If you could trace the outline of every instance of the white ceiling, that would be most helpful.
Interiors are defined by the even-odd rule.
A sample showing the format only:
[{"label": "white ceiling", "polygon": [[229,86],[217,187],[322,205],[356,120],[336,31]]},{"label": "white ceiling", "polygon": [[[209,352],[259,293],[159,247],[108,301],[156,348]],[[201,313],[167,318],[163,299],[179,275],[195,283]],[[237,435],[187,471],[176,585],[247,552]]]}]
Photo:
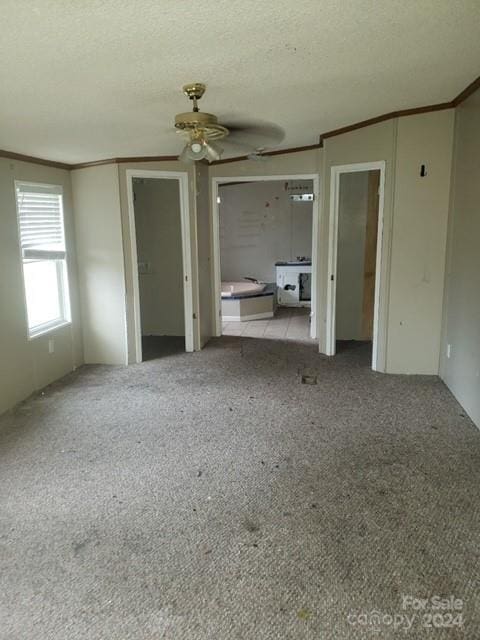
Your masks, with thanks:
[{"label": "white ceiling", "polygon": [[207,82],[208,91],[200,107],[229,119],[257,119],[274,123],[286,129],[282,147],[313,145],[322,132],[394,110],[450,100],[480,74],[480,0],[273,0],[265,3],[258,0],[59,0],[1,0],[0,77],[0,148],[64,162],[79,162],[119,156],[172,155],[180,152],[181,142],[172,127],[173,114],[191,108],[180,87],[190,81]]}]

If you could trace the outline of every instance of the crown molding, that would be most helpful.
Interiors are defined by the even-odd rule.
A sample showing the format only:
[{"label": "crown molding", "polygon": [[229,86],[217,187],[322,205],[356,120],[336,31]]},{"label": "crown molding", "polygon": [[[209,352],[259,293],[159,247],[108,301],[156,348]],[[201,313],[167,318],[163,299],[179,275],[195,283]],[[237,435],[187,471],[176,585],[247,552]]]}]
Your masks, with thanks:
[{"label": "crown molding", "polygon": [[480,88],[480,75],[452,100],[452,106],[456,107],[464,101],[478,89]]},{"label": "crown molding", "polygon": [[[448,102],[441,103],[390,112],[346,126],[322,133],[317,144],[269,151],[265,152],[261,156],[273,156],[299,152],[321,148],[326,139],[366,127],[395,118],[443,110],[457,107],[476,91],[480,88],[480,75],[454,98]],[[179,156],[138,156],[113,158],[73,164],[64,163],[25,155],[0,149],[0,157],[53,167],[59,169],[72,170],[110,164],[177,161]],[[211,165],[223,164],[248,160],[248,155],[212,161]]]},{"label": "crown molding", "polygon": [[447,109],[454,108],[453,102],[446,102],[444,103],[440,103],[391,112],[384,114],[362,121],[343,127],[323,133],[320,136],[319,144],[322,146],[325,139],[377,124],[381,122],[396,118],[419,114],[438,111]]},{"label": "crown molding", "polygon": [[94,161],[72,164],[68,165],[70,170],[80,169],[97,166],[112,164],[117,164],[117,158],[109,158],[111,159],[106,159]]},{"label": "crown molding", "polygon": [[[268,151],[260,154],[259,153],[260,157],[282,155],[286,154],[318,149],[321,145],[317,143],[317,144],[310,145],[298,147],[293,147],[284,149]],[[210,165],[216,165],[223,164],[245,160],[249,159],[247,155],[232,158],[222,159],[210,163]]]},{"label": "crown molding", "polygon": [[136,163],[147,162],[178,161],[178,156],[135,156],[133,157],[121,157],[74,164],[69,165],[70,170],[81,169],[96,166],[110,164]]},{"label": "crown molding", "polygon": [[0,158],[5,158],[20,161],[43,165],[55,168],[70,170],[72,167],[72,165],[65,163],[50,160],[21,154],[5,150],[0,150]]}]

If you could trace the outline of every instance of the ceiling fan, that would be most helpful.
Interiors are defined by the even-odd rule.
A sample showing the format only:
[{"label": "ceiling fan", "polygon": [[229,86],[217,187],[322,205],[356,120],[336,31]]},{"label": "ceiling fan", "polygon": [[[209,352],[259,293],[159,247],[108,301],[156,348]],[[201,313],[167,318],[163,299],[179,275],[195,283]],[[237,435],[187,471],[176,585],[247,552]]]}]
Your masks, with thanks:
[{"label": "ceiling fan", "polygon": [[224,145],[240,147],[252,154],[264,153],[268,144],[278,145],[283,139],[285,135],[283,129],[274,124],[262,122],[254,124],[247,122],[219,123],[216,115],[199,111],[198,102],[205,93],[206,85],[201,83],[194,83],[183,86],[183,92],[193,103],[193,111],[177,114],[175,118],[175,127],[178,133],[182,134],[187,140],[185,147],[179,157],[180,161],[196,161],[204,159],[211,161],[219,160],[224,150],[217,141],[223,139]]}]

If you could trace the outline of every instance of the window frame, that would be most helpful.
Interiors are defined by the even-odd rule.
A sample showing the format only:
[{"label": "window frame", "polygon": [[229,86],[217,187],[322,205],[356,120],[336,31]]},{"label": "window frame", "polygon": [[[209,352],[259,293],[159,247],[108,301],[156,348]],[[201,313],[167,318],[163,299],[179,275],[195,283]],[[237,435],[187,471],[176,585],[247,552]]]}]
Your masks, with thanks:
[{"label": "window frame", "polygon": [[[71,315],[70,292],[68,272],[68,254],[65,230],[64,199],[63,186],[49,183],[40,183],[21,180],[14,180],[14,184],[18,237],[20,266],[22,275],[22,280],[27,339],[31,340],[72,324]],[[65,251],[46,251],[31,249],[23,249],[22,244],[20,225],[20,216],[18,192],[19,187],[28,192],[28,188],[31,187],[31,193],[42,193],[49,192],[60,196],[61,221],[65,244]],[[52,320],[30,327],[24,267],[25,263],[30,261],[45,262],[54,262],[56,271],[57,292],[60,310],[60,316]]]}]

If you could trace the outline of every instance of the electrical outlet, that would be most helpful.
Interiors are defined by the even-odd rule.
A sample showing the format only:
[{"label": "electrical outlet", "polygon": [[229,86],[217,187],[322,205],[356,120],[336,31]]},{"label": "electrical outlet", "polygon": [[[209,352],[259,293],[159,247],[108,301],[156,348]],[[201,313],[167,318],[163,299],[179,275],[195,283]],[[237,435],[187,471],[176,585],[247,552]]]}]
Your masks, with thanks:
[{"label": "electrical outlet", "polygon": [[54,352],[54,339],[52,338],[51,337],[48,341],[48,352],[49,354],[53,354]]},{"label": "electrical outlet", "polygon": [[451,357],[451,344],[447,344],[447,349],[446,353],[448,359],[449,358]]}]

